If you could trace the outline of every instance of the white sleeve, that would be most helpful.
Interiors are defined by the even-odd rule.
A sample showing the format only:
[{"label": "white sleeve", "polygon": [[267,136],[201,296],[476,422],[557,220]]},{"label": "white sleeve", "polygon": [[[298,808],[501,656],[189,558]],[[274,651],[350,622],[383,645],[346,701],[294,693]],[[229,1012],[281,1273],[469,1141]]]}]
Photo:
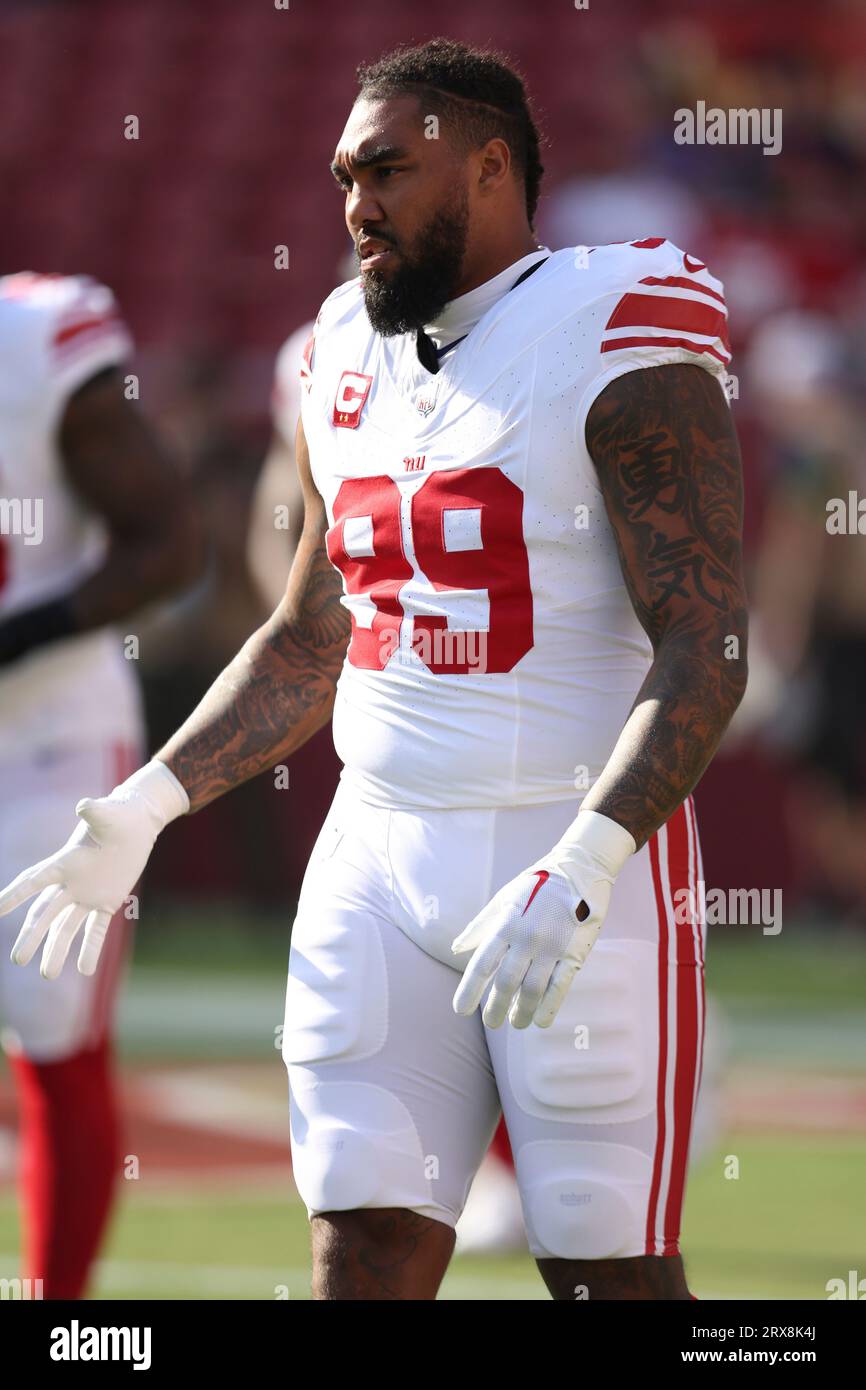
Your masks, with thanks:
[{"label": "white sleeve", "polygon": [[690,362],[700,366],[716,377],[726,398],[731,351],[727,328],[727,311],[722,283],[711,275],[704,264],[669,243],[663,241],[659,249],[651,245],[645,273],[606,293],[598,351],[597,367],[578,405],[577,438],[582,444],[587,415],[595,399],[610,382],[635,369]]},{"label": "white sleeve", "polygon": [[289,447],[293,447],[297,423],[301,410],[301,398],[302,386],[310,379],[313,332],[314,325],[311,321],[293,333],[285,343],[277,356],[271,401],[272,419],[281,436]]}]

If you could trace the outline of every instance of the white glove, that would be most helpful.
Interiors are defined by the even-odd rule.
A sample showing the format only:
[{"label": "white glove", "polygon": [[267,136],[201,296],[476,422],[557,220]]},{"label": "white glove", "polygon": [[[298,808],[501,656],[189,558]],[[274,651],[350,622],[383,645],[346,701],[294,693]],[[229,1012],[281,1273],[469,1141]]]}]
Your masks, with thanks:
[{"label": "white glove", "polygon": [[607,913],[613,882],[628,857],[637,850],[635,840],[627,830],[606,816],[588,810],[579,814],[553,850],[503,887],[453,942],[453,953],[475,949],[452,1001],[456,1013],[469,1016],[478,1006],[486,988],[494,981],[482,1017],[487,1027],[499,1027],[507,1017],[514,1027],[525,1028],[532,1022],[547,1028],[553,1021],[577,970],[585,963]]},{"label": "white glove", "polygon": [[27,965],[47,934],[40,970],[42,977],[56,979],[65,962],[74,937],[85,924],[77,968],[84,975],[94,974],[110,920],[128,896],[142,872],[158,834],[171,820],[189,810],[189,800],[183,787],[166,765],[154,759],[101,799],[82,799],[75,808],[81,822],[61,850],[21,873],[0,895],[0,915],[7,913],[38,892],[10,954],[14,964]]}]

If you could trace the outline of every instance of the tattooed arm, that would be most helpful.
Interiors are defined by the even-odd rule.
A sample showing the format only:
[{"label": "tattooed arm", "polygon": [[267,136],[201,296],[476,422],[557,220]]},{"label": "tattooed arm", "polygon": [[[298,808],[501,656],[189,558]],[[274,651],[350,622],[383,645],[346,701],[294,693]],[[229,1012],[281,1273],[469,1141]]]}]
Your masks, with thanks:
[{"label": "tattooed arm", "polygon": [[730,410],[717,381],[697,365],[674,365],[631,371],[608,385],[590,408],[585,431],[588,450],[595,464],[632,605],[653,646],[654,660],[605,769],[583,802],[582,809],[602,813],[629,830],[639,848],[675,811],[703,774],[743,694],[746,682],[747,613],[741,562],[742,490],[740,455]]},{"label": "tattooed arm", "polygon": [[325,541],[327,522],[324,504],[313,482],[303,428],[299,421],[296,440],[296,459],[304,497],[304,526],[284,596],[271,618],[249,638],[233,661],[225,669],[191,715],[158,754],[185,788],[192,812],[288,756],[328,721],[332,713],[336,683],[344,658],[350,631],[350,617],[340,603],[342,580],[326,556]]},{"label": "tattooed arm", "polygon": [[742,695],[745,684],[746,614],[740,552],[742,497],[739,452],[728,406],[717,381],[697,365],[674,365],[633,371],[607,385],[587,416],[586,442],[597,471],[631,603],[653,646],[654,659],[610,758],[572,823],[550,851],[501,889],[451,944],[454,954],[472,951],[452,1003],[458,1014],[471,1015],[487,994],[482,1016],[485,1026],[550,1026],[598,937],[608,911],[614,882],[626,861],[676,810],[703,773]]}]

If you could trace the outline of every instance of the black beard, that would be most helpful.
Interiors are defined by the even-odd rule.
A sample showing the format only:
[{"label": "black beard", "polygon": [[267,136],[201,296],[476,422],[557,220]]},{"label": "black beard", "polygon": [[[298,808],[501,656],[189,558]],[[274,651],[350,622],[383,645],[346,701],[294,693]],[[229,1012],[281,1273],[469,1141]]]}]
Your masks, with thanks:
[{"label": "black beard", "polygon": [[468,233],[469,210],[466,189],[459,189],[449,205],[437,214],[423,234],[419,254],[412,258],[401,252],[400,263],[394,271],[386,274],[375,270],[361,276],[361,282],[367,314],[373,330],[386,337],[413,331],[436,319],[450,300],[454,298],[460,280]]}]

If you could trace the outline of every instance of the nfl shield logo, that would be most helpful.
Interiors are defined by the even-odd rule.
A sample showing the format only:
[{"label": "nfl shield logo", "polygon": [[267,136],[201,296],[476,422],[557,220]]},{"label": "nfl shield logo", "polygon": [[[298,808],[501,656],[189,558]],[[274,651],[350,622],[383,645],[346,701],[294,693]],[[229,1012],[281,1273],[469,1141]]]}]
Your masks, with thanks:
[{"label": "nfl shield logo", "polygon": [[425,418],[430,415],[435,408],[436,404],[436,389],[431,392],[429,387],[425,387],[416,395],[415,400],[416,408],[420,415]]}]

